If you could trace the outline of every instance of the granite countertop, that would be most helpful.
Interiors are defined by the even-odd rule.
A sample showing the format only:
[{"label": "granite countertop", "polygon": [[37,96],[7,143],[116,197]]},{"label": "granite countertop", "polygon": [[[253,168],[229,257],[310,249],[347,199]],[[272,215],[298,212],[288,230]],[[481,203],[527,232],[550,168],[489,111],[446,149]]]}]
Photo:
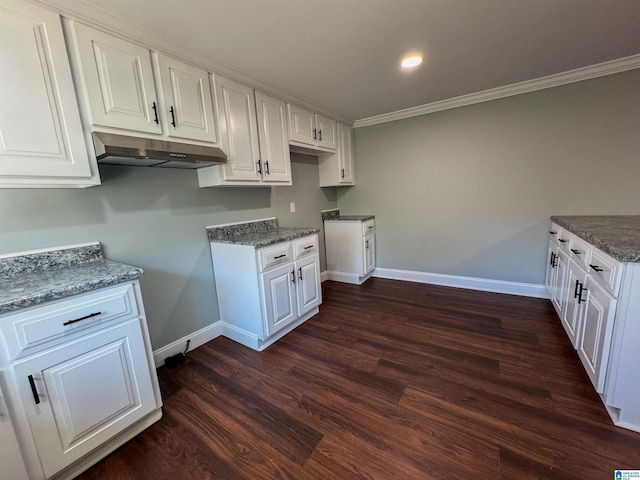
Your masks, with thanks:
[{"label": "granite countertop", "polygon": [[279,227],[277,219],[273,218],[270,219],[246,222],[228,225],[211,226],[207,227],[207,234],[209,242],[234,244],[252,246],[255,248],[259,248],[319,233],[319,229],[311,228]]},{"label": "granite countertop", "polygon": [[124,264],[103,259],[101,245],[98,243],[82,247],[65,248],[43,252],[0,258],[0,314],[6,313],[79,294],[139,278],[143,273],[142,269]]},{"label": "granite countertop", "polygon": [[617,260],[623,262],[640,262],[640,215],[609,216],[605,215],[602,216],[552,216],[551,220],[565,229],[597,247]]},{"label": "granite countertop", "polygon": [[365,221],[376,218],[374,215],[341,215],[339,209],[334,209],[332,210],[326,210],[321,212],[323,221]]}]

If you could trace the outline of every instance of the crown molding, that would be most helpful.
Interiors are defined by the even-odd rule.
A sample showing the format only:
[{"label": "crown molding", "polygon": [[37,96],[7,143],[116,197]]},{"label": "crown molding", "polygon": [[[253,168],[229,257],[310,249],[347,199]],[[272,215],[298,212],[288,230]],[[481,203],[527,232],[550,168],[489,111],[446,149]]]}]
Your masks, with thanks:
[{"label": "crown molding", "polygon": [[354,122],[354,128],[369,126],[413,117],[493,100],[582,81],[603,76],[619,73],[634,69],[640,68],[640,54],[561,73],[478,92],[384,114],[360,119]]},{"label": "crown molding", "polygon": [[62,16],[102,31],[142,45],[147,48],[168,54],[195,65],[208,71],[226,76],[276,98],[326,116],[348,125],[353,125],[353,119],[342,117],[274,85],[236,69],[214,58],[199,54],[167,37],[113,13],[86,0],[73,0],[71,9],[59,6],[50,0],[26,0],[30,3],[35,4],[56,12]]}]

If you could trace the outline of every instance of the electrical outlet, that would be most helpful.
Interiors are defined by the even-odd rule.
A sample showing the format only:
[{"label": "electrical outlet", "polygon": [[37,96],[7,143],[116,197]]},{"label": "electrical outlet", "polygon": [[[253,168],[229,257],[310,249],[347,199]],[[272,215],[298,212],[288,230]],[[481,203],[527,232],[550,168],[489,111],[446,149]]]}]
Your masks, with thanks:
[{"label": "electrical outlet", "polygon": [[296,212],[296,207],[295,202],[290,202],[290,212],[292,213]]}]

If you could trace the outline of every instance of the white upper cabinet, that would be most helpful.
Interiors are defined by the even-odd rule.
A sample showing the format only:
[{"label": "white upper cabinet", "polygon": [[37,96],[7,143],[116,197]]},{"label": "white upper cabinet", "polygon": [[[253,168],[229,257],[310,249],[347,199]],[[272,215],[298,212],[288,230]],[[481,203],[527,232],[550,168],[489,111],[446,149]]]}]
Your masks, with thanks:
[{"label": "white upper cabinet", "polygon": [[90,123],[94,127],[110,127],[122,130],[161,134],[162,130],[159,120],[158,103],[151,61],[151,53],[148,49],[78,23],[73,23],[77,58],[84,83],[89,110]]},{"label": "white upper cabinet", "polygon": [[321,115],[317,114],[315,116],[316,126],[317,146],[333,150],[337,150],[337,122]]},{"label": "white upper cabinet", "polygon": [[337,148],[337,122],[328,118],[296,106],[291,104],[287,104],[289,121],[289,140],[291,145],[302,147],[304,148],[298,150],[305,154],[305,149],[309,149],[311,154],[315,150],[323,152],[335,152]]},{"label": "white upper cabinet", "polygon": [[95,158],[90,156],[83,132],[59,15],[36,6],[12,0],[3,0],[0,6],[0,139],[0,187],[82,187],[100,184]]},{"label": "white upper cabinet", "polygon": [[189,139],[199,140],[213,143],[217,142],[216,124],[214,118],[214,111],[208,72],[204,70],[186,64],[166,55],[158,54],[157,56],[164,102],[162,119],[168,136]]},{"label": "white upper cabinet", "polygon": [[212,81],[215,85],[218,109],[220,134],[220,146],[228,155],[227,164],[198,169],[199,183],[201,187],[228,185],[243,186],[292,185],[287,132],[285,103],[254,91],[251,87],[221,76],[212,77]]},{"label": "white upper cabinet", "polygon": [[292,178],[291,174],[290,155],[287,133],[287,120],[285,103],[256,91],[255,95],[259,143],[263,172],[263,181],[271,183],[280,182],[291,184]]},{"label": "white upper cabinet", "polygon": [[334,154],[319,156],[319,174],[320,186],[324,187],[329,186],[345,186],[354,185],[355,181],[354,172],[353,129],[349,126],[337,123],[338,143],[338,151]]}]

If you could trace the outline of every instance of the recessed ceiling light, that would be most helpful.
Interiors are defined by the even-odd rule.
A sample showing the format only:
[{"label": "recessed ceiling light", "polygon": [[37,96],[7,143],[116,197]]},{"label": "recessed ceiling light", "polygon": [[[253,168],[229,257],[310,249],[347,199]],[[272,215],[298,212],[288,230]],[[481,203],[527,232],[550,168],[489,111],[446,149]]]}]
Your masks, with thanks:
[{"label": "recessed ceiling light", "polygon": [[401,62],[401,66],[404,68],[411,68],[415,67],[419,65],[423,62],[423,57],[419,56],[410,56],[410,57],[403,58]]}]

